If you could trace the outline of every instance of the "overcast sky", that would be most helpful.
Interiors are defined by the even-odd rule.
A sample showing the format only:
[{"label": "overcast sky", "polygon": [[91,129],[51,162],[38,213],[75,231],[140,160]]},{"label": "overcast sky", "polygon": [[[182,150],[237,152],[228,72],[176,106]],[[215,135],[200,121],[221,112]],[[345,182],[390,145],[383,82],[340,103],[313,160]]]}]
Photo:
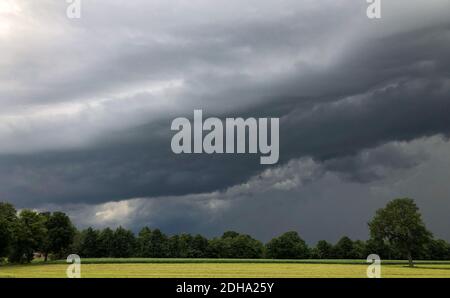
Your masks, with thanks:
[{"label": "overcast sky", "polygon": [[[289,230],[297,230],[310,244],[322,238],[333,242],[344,235],[365,240],[368,235],[367,223],[377,209],[395,197],[413,197],[421,209],[427,225],[437,237],[450,240],[450,24],[450,0],[408,0],[382,1],[382,19],[372,21],[366,17],[367,1],[314,0],[168,0],[82,0],[81,19],[67,19],[65,0],[0,0],[0,200],[8,201],[20,208],[60,210],[67,212],[79,227],[125,226],[135,231],[145,225],[171,233],[189,232],[215,236],[231,229],[251,234],[263,241]],[[275,166],[260,165],[257,155],[174,155],[171,150],[171,120],[180,116],[192,118],[194,109],[202,109],[206,117],[280,117],[280,162]]]}]

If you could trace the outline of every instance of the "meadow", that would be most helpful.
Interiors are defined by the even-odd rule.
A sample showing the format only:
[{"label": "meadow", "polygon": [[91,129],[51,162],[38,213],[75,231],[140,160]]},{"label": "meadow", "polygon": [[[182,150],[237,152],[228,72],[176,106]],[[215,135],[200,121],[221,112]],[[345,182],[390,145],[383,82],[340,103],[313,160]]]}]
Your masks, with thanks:
[{"label": "meadow", "polygon": [[[363,260],[260,260],[232,259],[135,259],[82,259],[81,275],[85,278],[249,278],[253,277],[258,278],[365,278],[368,264]],[[389,278],[450,278],[450,262],[440,261],[418,261],[415,268],[409,268],[405,261],[385,261],[382,265],[382,277]],[[54,261],[46,263],[38,261],[31,264],[23,265],[0,265],[0,278],[64,278],[67,267],[65,261]]]}]

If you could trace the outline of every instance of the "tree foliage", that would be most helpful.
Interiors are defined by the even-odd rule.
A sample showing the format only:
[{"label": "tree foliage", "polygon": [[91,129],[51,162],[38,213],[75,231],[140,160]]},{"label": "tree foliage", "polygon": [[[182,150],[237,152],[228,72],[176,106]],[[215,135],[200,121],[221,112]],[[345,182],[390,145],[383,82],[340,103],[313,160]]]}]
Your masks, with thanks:
[{"label": "tree foliage", "polygon": [[271,240],[267,245],[267,255],[269,258],[280,259],[303,259],[309,257],[309,251],[308,247],[303,239],[302,240],[296,231],[291,231]]},{"label": "tree foliage", "polygon": [[333,245],[330,243],[324,240],[319,240],[316,246],[316,247],[313,252],[316,255],[313,257],[320,259],[329,259],[333,258]]},{"label": "tree foliage", "polygon": [[35,211],[27,210],[22,210],[19,215],[18,219],[13,227],[13,240],[11,253],[8,259],[12,262],[16,262],[20,263],[29,262],[34,258],[34,252],[41,251],[44,246],[44,242],[46,238],[47,230],[45,224],[46,218]]},{"label": "tree foliage", "polygon": [[345,235],[334,245],[324,240],[318,241],[317,245],[310,249],[296,231],[287,232],[269,241],[266,245],[248,235],[242,234],[235,231],[225,231],[221,237],[208,239],[199,234],[193,235],[185,233],[169,237],[159,230],[146,227],[140,230],[136,238],[133,232],[122,227],[113,230],[109,228],[98,230],[91,227],[81,231],[77,231],[66,214],[59,212],[38,213],[30,210],[22,210],[18,215],[12,204],[0,203],[0,260],[6,256],[10,262],[24,263],[30,262],[35,254],[49,254],[58,258],[75,252],[84,258],[110,257],[125,258],[129,257],[172,258],[254,258],[293,259],[315,258],[320,259],[364,259],[369,255],[375,253],[383,259],[399,259],[408,257],[412,264],[412,257],[431,260],[450,260],[450,244],[440,239],[434,239],[423,223],[417,207],[411,199],[397,199],[387,204],[385,208],[378,210],[369,225],[371,238],[366,241],[352,240]]},{"label": "tree foliage", "polygon": [[47,230],[47,233],[45,238],[43,251],[45,256],[46,261],[49,253],[53,253],[58,258],[62,258],[62,253],[69,248],[73,241],[75,234],[75,229],[71,222],[69,217],[65,213],[59,212],[52,213],[43,213],[42,215],[45,219],[45,226]]},{"label": "tree foliage", "polygon": [[124,227],[120,227],[115,230],[114,235],[112,242],[112,257],[119,258],[126,258],[131,257],[135,255],[136,240],[134,234],[129,230],[122,228]]},{"label": "tree foliage", "polygon": [[101,257],[100,249],[101,247],[99,239],[99,232],[95,230],[91,227],[90,227],[85,230],[81,232],[81,237],[80,256],[86,258],[92,258]]},{"label": "tree foliage", "polygon": [[392,201],[387,204],[385,208],[377,210],[375,216],[369,224],[370,233],[373,238],[384,240],[388,242],[391,246],[408,258],[410,266],[413,266],[413,253],[419,254],[423,252],[426,243],[430,241],[432,236],[423,223],[419,209],[412,199],[406,198],[400,198]]},{"label": "tree foliage", "polygon": [[14,235],[13,230],[16,223],[17,217],[15,208],[11,204],[7,203],[0,202],[0,260],[8,255],[12,244]]}]

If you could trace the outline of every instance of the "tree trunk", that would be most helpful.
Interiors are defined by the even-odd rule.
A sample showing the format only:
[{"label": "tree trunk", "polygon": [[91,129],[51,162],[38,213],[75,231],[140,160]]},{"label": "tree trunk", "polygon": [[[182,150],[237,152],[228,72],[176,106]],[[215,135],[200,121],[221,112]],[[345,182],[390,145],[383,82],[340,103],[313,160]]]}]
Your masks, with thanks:
[{"label": "tree trunk", "polygon": [[45,252],[44,255],[44,262],[47,262],[48,258],[48,252]]},{"label": "tree trunk", "polygon": [[409,267],[414,267],[414,265],[412,257],[411,251],[408,251],[408,257]]}]

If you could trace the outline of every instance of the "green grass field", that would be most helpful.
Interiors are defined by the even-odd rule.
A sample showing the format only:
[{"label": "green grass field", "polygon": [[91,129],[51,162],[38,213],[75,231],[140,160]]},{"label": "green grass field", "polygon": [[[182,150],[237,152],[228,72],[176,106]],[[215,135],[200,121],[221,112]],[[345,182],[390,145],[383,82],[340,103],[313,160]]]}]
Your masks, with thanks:
[{"label": "green grass field", "polygon": [[[82,277],[89,278],[117,278],[121,277],[156,278],[172,277],[177,278],[244,278],[248,277],[281,278],[293,277],[298,278],[366,278],[367,264],[362,260],[239,260],[207,259],[83,259],[81,270]],[[382,277],[415,278],[427,277],[432,278],[450,278],[450,262],[431,261],[423,262],[417,262],[416,268],[409,268],[404,261],[387,261],[382,266]],[[55,261],[45,264],[41,262],[25,265],[0,265],[0,278],[64,278],[67,265],[62,261]]]}]

